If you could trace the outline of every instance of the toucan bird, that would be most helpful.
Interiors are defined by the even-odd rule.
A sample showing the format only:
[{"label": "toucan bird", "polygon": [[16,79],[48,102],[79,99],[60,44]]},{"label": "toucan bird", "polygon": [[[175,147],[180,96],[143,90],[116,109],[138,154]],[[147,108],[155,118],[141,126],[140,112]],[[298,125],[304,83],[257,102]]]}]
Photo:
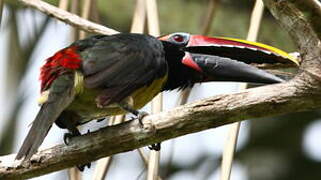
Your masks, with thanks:
[{"label": "toucan bird", "polygon": [[183,89],[197,83],[212,81],[233,81],[270,84],[284,82],[280,78],[248,64],[251,63],[280,63],[287,62],[298,63],[295,59],[281,50],[265,45],[241,40],[226,38],[216,38],[197,35],[191,35],[187,33],[175,33],[157,38],[148,35],[122,33],[114,35],[96,35],[74,42],[69,46],[59,51],[45,61],[40,73],[41,89],[41,96],[39,100],[41,107],[15,159],[29,159],[36,152],[54,123],[61,128],[67,128],[72,135],[81,135],[76,126],[92,121],[114,115],[124,114],[129,112],[137,116],[141,115],[139,109],[147,103],[160,92],[175,89]]}]

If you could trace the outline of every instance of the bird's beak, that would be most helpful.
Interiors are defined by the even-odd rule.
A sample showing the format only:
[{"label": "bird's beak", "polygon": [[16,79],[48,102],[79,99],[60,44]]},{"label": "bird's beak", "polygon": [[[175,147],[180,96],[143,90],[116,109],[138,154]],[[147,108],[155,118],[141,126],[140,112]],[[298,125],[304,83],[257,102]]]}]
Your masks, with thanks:
[{"label": "bird's beak", "polygon": [[235,81],[239,82],[262,83],[268,84],[273,83],[279,83],[285,81],[274,75],[250,65],[252,63],[260,63],[258,64],[267,63],[271,64],[278,63],[290,63],[299,64],[296,59],[285,52],[276,48],[264,44],[229,38],[223,38],[209,37],[198,35],[191,35],[188,43],[184,49],[186,53],[182,61],[182,63],[196,70],[205,76],[205,81]]},{"label": "bird's beak", "polygon": [[211,37],[200,35],[190,35],[190,38],[186,47],[186,51],[194,53],[198,53],[218,56],[230,58],[239,61],[249,64],[254,63],[261,64],[265,63],[269,64],[282,63],[291,63],[299,65],[298,59],[295,57],[277,48],[267,45],[261,43],[232,38],[218,37]]},{"label": "bird's beak", "polygon": [[238,82],[261,83],[266,84],[279,83],[284,82],[284,80],[274,75],[250,65],[239,61],[233,60],[229,58],[225,58],[217,56],[207,55],[202,54],[186,53],[183,59],[182,58],[182,63],[191,68],[192,68],[202,74],[204,78],[202,81],[233,81]]}]

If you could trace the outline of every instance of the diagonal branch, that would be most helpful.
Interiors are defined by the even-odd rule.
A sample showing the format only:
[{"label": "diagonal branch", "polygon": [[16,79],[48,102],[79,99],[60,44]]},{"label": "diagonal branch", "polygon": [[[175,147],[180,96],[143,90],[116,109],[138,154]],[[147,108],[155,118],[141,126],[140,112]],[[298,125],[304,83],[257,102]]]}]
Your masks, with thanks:
[{"label": "diagonal branch", "polygon": [[[239,93],[215,96],[211,98],[190,104],[176,108],[170,111],[148,116],[143,119],[144,128],[143,129],[137,121],[130,121],[117,125],[100,129],[99,131],[82,136],[72,138],[68,146],[60,145],[42,151],[36,155],[22,167],[13,168],[11,167],[2,167],[0,162],[0,179],[21,178],[29,178],[71,167],[77,164],[83,164],[107,156],[136,149],[148,145],[187,134],[193,133],[246,119],[263,117],[287,113],[321,108],[321,91],[312,88],[306,89],[306,84],[301,82],[301,78],[306,75],[302,74],[299,78],[286,83],[250,89]],[[4,157],[0,157],[0,161],[4,161]],[[312,84],[320,87],[320,84]],[[309,93],[305,93],[308,89]]]},{"label": "diagonal branch", "polygon": [[304,15],[307,20],[311,25],[320,39],[321,39],[321,2],[318,0],[291,0],[291,1]]},{"label": "diagonal branch", "polygon": [[19,1],[26,5],[30,6],[46,14],[62,21],[75,27],[83,30],[88,32],[100,34],[105,34],[109,35],[119,33],[119,32],[110,28],[92,22],[73,14],[66,11],[58,8],[47,3],[39,0],[21,0]]},{"label": "diagonal branch", "polygon": [[[273,15],[290,34],[292,38],[297,44],[299,46],[301,55],[304,60],[301,67],[305,70],[317,76],[321,73],[321,60],[317,60],[321,55],[321,44],[320,40],[321,28],[315,30],[315,27],[319,27],[321,16],[320,9],[320,5],[318,5],[317,0],[285,0],[281,1],[277,0],[263,0],[264,3],[269,9]],[[318,21],[311,20],[311,17],[317,17]],[[308,13],[306,13],[306,9],[310,9],[312,10]],[[313,10],[317,8],[320,10]]]}]

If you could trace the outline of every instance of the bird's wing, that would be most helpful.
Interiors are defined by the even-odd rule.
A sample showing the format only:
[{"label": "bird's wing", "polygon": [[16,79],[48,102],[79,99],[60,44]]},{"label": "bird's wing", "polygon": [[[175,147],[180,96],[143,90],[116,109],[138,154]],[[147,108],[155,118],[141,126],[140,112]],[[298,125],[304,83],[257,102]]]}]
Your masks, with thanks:
[{"label": "bird's wing", "polygon": [[154,80],[165,77],[167,70],[167,65],[164,56],[162,45],[157,39],[151,37],[140,35],[130,35],[126,36],[122,35],[123,36],[109,36],[98,42],[92,47],[85,50],[81,53],[83,61],[82,69],[84,73],[85,77],[84,81],[87,88],[97,88],[102,89],[102,93],[98,100],[100,104],[105,106],[112,103],[119,102],[141,87],[150,85]]},{"label": "bird's wing", "polygon": [[64,109],[72,102],[75,96],[74,88],[74,74],[70,73],[59,76],[55,79],[52,84],[48,91],[49,91],[48,99],[42,104],[41,108],[32,124],[32,126],[28,133],[28,134],[23,143],[16,157],[17,160],[24,158],[24,160],[30,159],[32,155],[36,153],[39,147],[42,143],[48,132],[54,122],[59,116]]}]

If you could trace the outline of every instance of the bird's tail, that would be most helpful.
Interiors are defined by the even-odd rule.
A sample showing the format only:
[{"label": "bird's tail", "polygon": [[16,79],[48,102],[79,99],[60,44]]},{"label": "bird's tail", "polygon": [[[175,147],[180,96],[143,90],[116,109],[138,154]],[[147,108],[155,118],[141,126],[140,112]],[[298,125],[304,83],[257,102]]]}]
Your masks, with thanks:
[{"label": "bird's tail", "polygon": [[16,157],[17,161],[23,158],[24,156],[24,159],[30,159],[31,156],[37,152],[37,150],[42,143],[47,134],[57,117],[53,116],[48,116],[48,111],[52,110],[51,104],[45,103],[41,108],[38,114],[32,124],[32,126],[28,133],[28,134],[23,143]]},{"label": "bird's tail", "polygon": [[50,92],[46,101],[41,107],[41,108],[32,124],[32,126],[28,133],[28,134],[23,143],[16,157],[16,161],[21,159],[26,160],[30,159],[32,155],[36,153],[39,147],[42,143],[48,132],[55,121],[64,110],[72,101],[74,99],[75,93],[73,90],[73,79],[67,76],[61,77],[55,80],[50,89]]}]

